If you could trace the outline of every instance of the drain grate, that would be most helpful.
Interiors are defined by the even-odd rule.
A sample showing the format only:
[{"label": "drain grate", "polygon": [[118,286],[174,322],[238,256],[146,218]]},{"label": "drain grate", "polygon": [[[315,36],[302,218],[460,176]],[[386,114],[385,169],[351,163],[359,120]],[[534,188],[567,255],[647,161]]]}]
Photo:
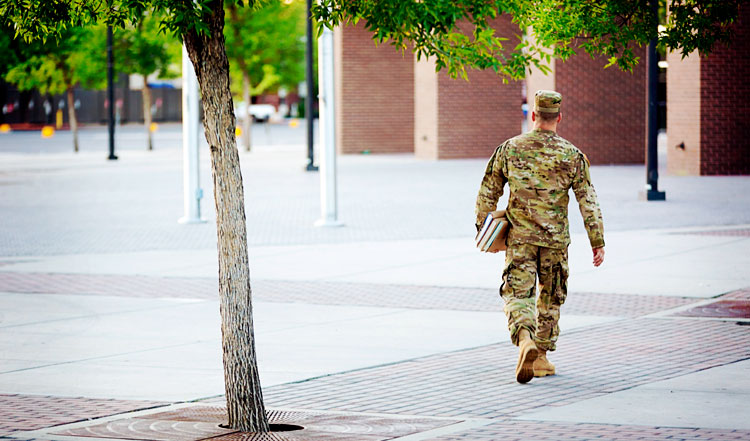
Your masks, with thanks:
[{"label": "drain grate", "polygon": [[726,300],[721,300],[676,313],[674,315],[678,316],[712,318],[719,318],[736,319],[743,318],[750,319],[750,300],[728,299]]},{"label": "drain grate", "polygon": [[463,420],[346,414],[339,414],[299,411],[273,410],[268,412],[269,422],[273,424],[293,424],[302,426],[302,430],[266,433],[245,433],[223,428],[218,425],[227,421],[226,408],[215,406],[192,406],[179,409],[120,419],[78,428],[55,431],[55,435],[151,441],[197,441],[209,438],[213,441],[303,441],[334,440],[382,441],[426,431],[458,423]]}]

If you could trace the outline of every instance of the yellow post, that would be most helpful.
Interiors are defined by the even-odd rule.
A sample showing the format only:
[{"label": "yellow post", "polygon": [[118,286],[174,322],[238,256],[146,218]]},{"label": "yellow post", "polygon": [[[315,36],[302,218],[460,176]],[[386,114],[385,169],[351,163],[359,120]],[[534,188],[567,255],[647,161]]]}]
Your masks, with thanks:
[{"label": "yellow post", "polygon": [[62,109],[58,109],[56,112],[56,128],[59,129],[62,127],[63,123],[63,113]]},{"label": "yellow post", "polygon": [[54,135],[55,129],[51,126],[44,126],[41,131],[41,134],[42,138],[50,138]]}]

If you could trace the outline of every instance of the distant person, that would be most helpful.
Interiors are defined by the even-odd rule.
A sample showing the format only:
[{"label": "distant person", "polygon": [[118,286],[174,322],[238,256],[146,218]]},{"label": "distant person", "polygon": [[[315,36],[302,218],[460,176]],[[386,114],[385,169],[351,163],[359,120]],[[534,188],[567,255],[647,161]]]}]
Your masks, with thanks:
[{"label": "distant person", "polygon": [[[519,357],[516,369],[516,381],[526,383],[533,378],[555,374],[555,368],[546,357],[547,351],[555,351],[559,332],[558,324],[560,309],[567,295],[569,229],[568,220],[569,189],[573,188],[593,252],[593,263],[597,268],[604,260],[603,222],[595,191],[590,179],[588,159],[580,150],[555,132],[562,118],[560,110],[562,97],[558,92],[541,90],[535,93],[532,118],[533,130],[505,141],[495,151],[488,163],[476,201],[476,219],[478,231],[488,212],[494,211],[507,183],[510,191],[507,212],[507,217],[511,226],[508,236],[503,281],[500,292],[504,302],[512,342],[519,347]],[[539,297],[535,297],[537,276],[539,281]]]}]

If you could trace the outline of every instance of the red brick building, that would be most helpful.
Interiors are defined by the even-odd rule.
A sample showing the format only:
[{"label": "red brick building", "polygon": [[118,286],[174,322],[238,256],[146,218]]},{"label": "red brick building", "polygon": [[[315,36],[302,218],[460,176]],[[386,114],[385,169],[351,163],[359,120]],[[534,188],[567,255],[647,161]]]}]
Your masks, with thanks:
[{"label": "red brick building", "polygon": [[[563,63],[556,63],[554,89],[563,95],[562,113],[564,118],[558,129],[559,133],[583,151],[593,164],[641,164],[645,163],[647,90],[645,62],[635,67],[632,73],[622,71],[614,67],[603,69],[607,61],[602,58],[592,58],[585,54],[574,57]],[[645,49],[641,49],[635,54],[645,60]]]},{"label": "red brick building", "polygon": [[[412,53],[399,53],[387,44],[376,47],[369,32],[360,24],[340,28],[335,31],[337,144],[340,153],[413,153],[418,157],[428,159],[487,157],[503,140],[521,133],[523,118],[522,108],[524,88],[523,82],[510,82],[506,84],[492,71],[469,71],[469,82],[462,79],[452,79],[444,72],[435,72],[434,64],[429,60],[417,61]],[[583,149],[594,163],[640,163],[644,162],[645,128],[645,68],[641,65],[631,74],[612,69],[602,70],[604,62],[582,55],[552,67],[552,73],[544,77],[533,75],[527,81],[528,90],[533,91],[542,88],[556,89],[564,95],[564,121],[560,128],[561,134]],[[506,15],[496,20],[495,27],[499,35],[509,38],[510,46],[520,32]],[[607,111],[602,111],[602,103],[607,104]]]},{"label": "red brick building", "polygon": [[359,153],[363,152],[386,153],[413,152],[414,122],[414,65],[412,52],[400,53],[387,43],[376,47],[370,34],[361,23],[357,26],[341,26],[334,33],[336,133],[336,145],[340,153]]},{"label": "red brick building", "polygon": [[[522,107],[522,82],[512,82],[505,85],[495,72],[473,70],[468,72],[468,81],[459,78],[454,80],[445,72],[435,72],[434,62],[427,60],[415,61],[415,115],[414,152],[417,157],[428,159],[446,159],[479,157],[487,158],[502,141],[521,132],[523,118]],[[518,27],[512,23],[508,15],[498,18],[493,25],[498,35],[510,39],[510,45],[519,33]]]},{"label": "red brick building", "polygon": [[[521,132],[524,88],[531,96],[537,89],[555,89],[563,94],[563,121],[559,129],[561,135],[583,150],[594,164],[641,164],[645,162],[647,92],[645,63],[639,64],[631,74],[613,67],[604,70],[605,60],[582,54],[563,62],[553,61],[547,76],[532,72],[525,82],[504,83],[492,72],[470,71],[468,81],[449,78],[445,72],[436,73],[430,60],[417,61],[411,53],[400,53],[388,45],[375,46],[370,33],[361,25],[338,28],[335,33],[337,146],[341,153],[413,153],[419,158],[434,159],[487,157],[500,142]],[[679,174],[750,174],[750,155],[748,119],[750,84],[746,79],[750,71],[750,8],[743,8],[734,41],[730,47],[720,47],[708,58],[691,57],[680,62],[679,55],[670,54],[667,78],[668,136],[669,140],[668,171]],[[518,29],[506,16],[494,23],[498,34],[510,38],[509,45],[514,45]],[[635,54],[645,60],[645,47]]]},{"label": "red brick building", "polygon": [[668,171],[672,174],[727,175],[750,174],[750,91],[750,6],[742,5],[739,19],[735,25],[735,34],[731,45],[718,47],[706,57],[693,54],[683,60],[679,53],[668,54],[667,87],[667,103]]}]

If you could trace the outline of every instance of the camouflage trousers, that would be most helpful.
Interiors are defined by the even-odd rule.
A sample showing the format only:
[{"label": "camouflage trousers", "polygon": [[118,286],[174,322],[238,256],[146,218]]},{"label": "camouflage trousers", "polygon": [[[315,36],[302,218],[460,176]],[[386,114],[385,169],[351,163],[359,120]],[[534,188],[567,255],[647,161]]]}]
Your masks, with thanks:
[{"label": "camouflage trousers", "polygon": [[[568,249],[555,249],[526,244],[519,245],[509,245],[506,251],[505,266],[500,293],[505,303],[504,311],[507,317],[512,342],[518,346],[518,332],[522,329],[528,330],[538,347],[543,350],[555,351],[559,331],[558,323],[560,311],[560,306],[564,303],[567,293],[568,263]],[[539,281],[539,293],[538,298],[536,284],[537,276]]]}]

